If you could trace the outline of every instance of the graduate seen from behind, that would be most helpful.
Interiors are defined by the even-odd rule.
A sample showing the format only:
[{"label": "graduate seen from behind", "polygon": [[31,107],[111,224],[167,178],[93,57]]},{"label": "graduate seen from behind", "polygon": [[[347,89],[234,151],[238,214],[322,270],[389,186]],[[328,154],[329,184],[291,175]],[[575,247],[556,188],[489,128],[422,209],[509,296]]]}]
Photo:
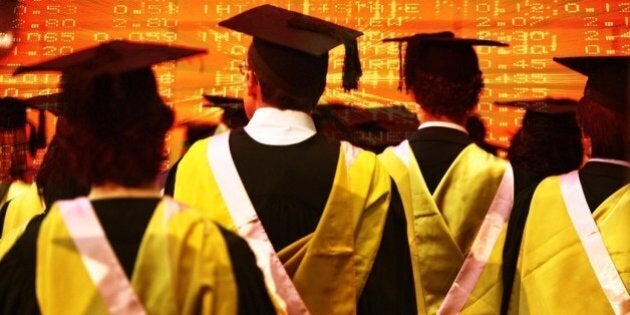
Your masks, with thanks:
[{"label": "graduate seen from behind", "polygon": [[411,93],[418,106],[418,116],[421,123],[417,131],[398,146],[389,148],[378,157],[396,182],[400,191],[408,221],[408,236],[412,252],[416,290],[421,292],[429,314],[444,313],[495,314],[499,312],[501,295],[500,280],[500,259],[503,235],[513,200],[513,174],[510,165],[474,144],[464,127],[467,119],[475,111],[484,83],[474,46],[508,46],[494,41],[457,38],[450,31],[384,40],[388,42],[407,43],[401,73],[406,91]]},{"label": "graduate seen from behind", "polygon": [[583,134],[591,146],[590,158],[582,168],[562,175],[547,178],[540,183],[533,194],[523,234],[513,294],[510,304],[510,312],[521,314],[552,314],[565,313],[588,314],[630,314],[630,233],[628,226],[630,219],[630,126],[628,110],[630,106],[630,56],[625,56],[605,57],[577,57],[553,58],[559,63],[588,77],[583,96],[578,105],[577,116]]},{"label": "graduate seen from behind", "polygon": [[[64,123],[57,131],[56,140],[67,156],[67,171],[84,182],[92,183],[88,197],[56,202],[47,213],[34,217],[0,262],[0,314],[28,313],[59,314],[224,314],[273,312],[273,307],[264,287],[262,275],[255,265],[254,257],[244,241],[209,221],[198,212],[168,198],[161,198],[156,179],[164,161],[165,135],[173,123],[173,112],[161,100],[151,65],[157,63],[203,53],[203,50],[157,44],[112,41],[65,56],[18,69],[16,73],[43,71],[62,71],[61,102],[65,105]],[[250,274],[243,274],[244,265],[249,265]],[[0,247],[8,246],[4,239]],[[254,306],[255,301],[267,301]]]},{"label": "graduate seen from behind", "polygon": [[310,114],[325,88],[328,65],[328,50],[344,43],[346,54],[344,65],[343,84],[346,89],[356,88],[360,72],[356,39],[362,33],[332,23],[269,5],[262,5],[224,21],[219,25],[254,36],[246,57],[245,76],[245,109],[251,119],[246,126],[196,143],[180,161],[176,175],[174,195],[176,199],[201,209],[210,217],[246,238],[255,253],[279,312],[291,314],[323,314],[416,313],[410,264],[404,231],[404,216],[401,208],[396,219],[393,210],[388,211],[390,180],[373,154],[345,143],[331,142],[317,132]]},{"label": "graduate seen from behind", "polygon": [[521,239],[528,212],[530,202],[536,186],[546,177],[565,173],[579,168],[583,162],[583,150],[581,130],[576,119],[577,101],[572,99],[558,98],[546,98],[544,99],[518,100],[501,102],[495,102],[495,106],[505,106],[525,109],[525,113],[521,121],[521,127],[512,138],[508,152],[508,158],[514,170],[515,194],[513,209],[510,215],[503,252],[502,269],[503,295],[501,313],[505,314],[508,310],[508,304],[512,288]]},{"label": "graduate seen from behind", "polygon": [[[89,194],[90,185],[77,178],[72,172],[68,172],[67,165],[68,156],[66,150],[60,147],[58,139],[58,133],[55,134],[47,147],[40,166],[35,177],[35,181],[28,190],[3,204],[0,208],[0,238],[8,237],[12,233],[17,235],[21,234],[26,223],[33,217],[49,209],[56,200],[69,199]],[[56,129],[62,129],[69,133],[70,126],[66,124],[67,120],[62,115],[63,110],[59,104],[58,94],[36,96],[25,101],[32,106],[41,110],[46,110],[57,116]],[[0,258],[5,252],[0,249]],[[40,120],[40,125],[45,126],[41,122],[45,120]]]},{"label": "graduate seen from behind", "polygon": [[[11,97],[0,98],[0,205],[27,191],[31,185],[33,177],[33,165],[32,161],[35,157],[37,149],[45,146],[45,139],[41,139],[40,134],[27,119],[27,108],[31,107],[26,101]],[[27,128],[30,124],[30,133],[27,133]]]}]

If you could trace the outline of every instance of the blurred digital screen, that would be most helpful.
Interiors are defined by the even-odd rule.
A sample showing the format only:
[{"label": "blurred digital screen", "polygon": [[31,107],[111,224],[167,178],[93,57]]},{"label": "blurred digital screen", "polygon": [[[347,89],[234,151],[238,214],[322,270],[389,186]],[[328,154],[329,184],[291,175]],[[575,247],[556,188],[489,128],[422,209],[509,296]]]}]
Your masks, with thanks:
[{"label": "blurred digital screen", "polygon": [[478,109],[489,129],[488,140],[506,144],[510,136],[519,125],[522,113],[509,109],[493,107],[492,101],[552,97],[580,98],[586,78],[554,63],[551,57],[582,55],[630,55],[630,1],[528,1],[503,0],[457,1],[380,0],[360,1],[322,0],[285,1],[129,0],[0,0],[0,96],[28,97],[56,92],[60,75],[53,73],[29,74],[12,77],[11,72],[18,66],[62,55],[112,39],[159,42],[208,48],[209,54],[175,63],[165,63],[155,67],[161,94],[176,111],[179,120],[216,119],[217,111],[203,108],[202,94],[242,97],[243,79],[238,68],[252,38],[217,26],[218,22],[253,7],[267,3],[314,16],[363,31],[359,46],[364,73],[359,90],[346,94],[340,87],[344,47],[335,48],[331,53],[327,89],[320,102],[341,102],[358,106],[378,106],[402,104],[415,108],[410,96],[397,91],[399,79],[399,49],[396,43],[381,43],[384,38],[427,32],[451,30],[458,36],[498,40],[511,44],[508,48],[477,47],[486,87]]}]

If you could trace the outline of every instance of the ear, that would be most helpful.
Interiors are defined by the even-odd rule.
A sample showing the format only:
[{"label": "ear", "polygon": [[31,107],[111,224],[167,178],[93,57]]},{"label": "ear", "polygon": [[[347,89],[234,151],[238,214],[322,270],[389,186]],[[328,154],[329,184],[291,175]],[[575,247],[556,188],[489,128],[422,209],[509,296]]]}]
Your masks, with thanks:
[{"label": "ear", "polygon": [[246,91],[248,96],[252,98],[257,100],[260,96],[260,87],[256,74],[252,71],[248,71],[246,74]]},{"label": "ear", "polygon": [[251,119],[253,115],[256,110],[260,105],[262,101],[262,97],[260,85],[258,80],[254,72],[248,71],[245,76],[245,82],[244,80],[245,89],[243,98],[245,111],[248,118]]},{"label": "ear", "polygon": [[586,163],[591,156],[592,152],[592,148],[591,137],[586,134],[582,131],[582,141],[584,157],[584,163]]}]

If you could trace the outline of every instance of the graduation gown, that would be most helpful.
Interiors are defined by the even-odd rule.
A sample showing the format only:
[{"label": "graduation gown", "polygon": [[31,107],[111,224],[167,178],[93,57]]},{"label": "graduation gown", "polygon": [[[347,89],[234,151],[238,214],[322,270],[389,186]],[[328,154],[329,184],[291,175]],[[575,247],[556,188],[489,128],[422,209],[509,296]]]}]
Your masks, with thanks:
[{"label": "graduation gown", "polygon": [[36,183],[32,183],[26,191],[5,203],[0,209],[0,238],[2,238],[12,230],[26,224],[32,217],[45,211],[45,206],[39,194]]},{"label": "graduation gown", "polygon": [[[600,285],[593,277],[594,273],[584,270],[591,268],[576,234],[568,215],[565,203],[560,192],[558,175],[547,179],[538,186],[525,190],[516,200],[510,226],[514,231],[508,235],[505,248],[509,255],[505,258],[514,262],[505,265],[504,276],[505,288],[502,313],[522,313],[551,312],[555,309],[565,311],[574,308],[577,313],[594,311],[601,313],[608,313],[612,311],[601,293]],[[624,261],[628,261],[628,249],[619,247],[621,243],[629,241],[618,238],[628,229],[624,226],[614,226],[610,220],[629,222],[626,211],[630,206],[623,207],[623,189],[627,190],[630,174],[630,168],[613,164],[598,162],[588,162],[578,173],[583,195],[593,216],[606,245],[611,253],[616,266],[621,272],[627,288],[630,288]],[[544,256],[555,260],[533,268],[532,263]],[[541,283],[543,273],[548,278],[544,281],[558,281],[553,287],[539,288],[548,282]],[[541,244],[542,236],[557,239],[553,244]],[[581,303],[584,299],[577,298],[578,294],[589,295],[588,303]],[[540,302],[553,297],[554,301],[546,302],[549,308],[541,307]],[[538,294],[528,293],[533,290],[540,290]],[[560,250],[557,246],[567,246]],[[551,249],[559,252],[552,254]],[[527,277],[526,284],[521,283]],[[590,298],[595,295],[592,304]],[[528,257],[520,257],[526,253]],[[541,294],[549,295],[543,298]],[[540,252],[532,253],[535,249]],[[563,273],[570,270],[570,274]]]},{"label": "graduation gown", "polygon": [[[273,314],[273,307],[265,290],[260,271],[255,267],[254,258],[243,240],[211,223],[193,210],[188,210],[168,199],[148,198],[126,198],[104,199],[90,202],[83,198],[78,200],[93,206],[95,217],[107,238],[93,238],[101,241],[98,252],[111,248],[122,279],[130,282],[131,291],[147,312],[154,314],[190,313],[233,314]],[[100,287],[113,281],[102,281],[97,287],[91,279],[94,263],[85,264],[85,253],[76,237],[76,230],[70,229],[66,210],[58,204],[49,212],[35,217],[0,262],[0,314],[95,314],[108,312],[108,299]],[[123,285],[115,289],[122,295],[128,294]]]},{"label": "graduation gown", "polygon": [[17,180],[9,183],[3,182],[0,183],[0,204],[4,204],[5,202],[14,198],[19,195],[28,190],[31,184],[24,182],[20,180]]},{"label": "graduation gown", "polygon": [[[266,145],[253,140],[242,128],[229,133],[229,149],[240,180],[255,211],[294,286],[311,314],[376,314],[388,311],[404,314],[412,314],[416,312],[410,266],[407,258],[409,254],[405,239],[403,208],[388,210],[390,181],[385,172],[379,167],[374,154],[354,148],[355,160],[349,168],[346,164],[347,152],[337,143],[332,143],[318,134],[298,143],[289,145]],[[181,160],[177,169],[174,194],[176,199],[201,209],[213,219],[232,230],[237,230],[207,158],[213,137],[196,143]],[[383,295],[384,288],[389,291]]]},{"label": "graduation gown", "polygon": [[[420,292],[428,314],[436,314],[451,290],[458,304],[456,312],[476,314],[481,313],[498,313],[501,289],[500,276],[501,253],[505,232],[505,226],[513,195],[512,173],[508,163],[495,157],[473,144],[466,134],[454,129],[442,127],[427,127],[420,129],[405,142],[396,147],[387,149],[379,158],[395,181],[401,194],[408,221],[408,237],[414,262],[414,274],[416,281],[416,292]],[[477,281],[471,281],[474,285],[463,290],[465,294],[457,291],[461,284],[452,284],[460,279],[460,268],[473,265],[479,261],[484,261],[484,265],[478,266]],[[479,232],[485,236],[479,239],[486,240],[487,230],[494,230],[493,242],[480,255],[479,245],[473,245]],[[501,209],[504,221],[493,224],[486,223],[486,213],[492,208]],[[471,250],[475,253],[469,263],[464,264]],[[462,275],[476,274],[467,269],[461,271]],[[485,256],[482,260],[478,255]]]}]

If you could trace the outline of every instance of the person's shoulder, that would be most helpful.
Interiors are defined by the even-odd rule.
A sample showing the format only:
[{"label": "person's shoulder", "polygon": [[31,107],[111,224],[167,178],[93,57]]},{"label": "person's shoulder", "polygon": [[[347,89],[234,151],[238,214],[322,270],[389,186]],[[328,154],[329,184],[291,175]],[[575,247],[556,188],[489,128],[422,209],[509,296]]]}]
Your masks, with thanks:
[{"label": "person's shoulder", "polygon": [[15,257],[19,258],[27,256],[34,256],[37,248],[37,242],[42,223],[46,217],[46,213],[35,215],[35,216],[21,227],[13,229],[3,236],[3,237],[0,241],[0,260],[9,257]]},{"label": "person's shoulder", "polygon": [[207,150],[209,142],[212,137],[207,137],[209,138],[202,139],[195,142],[186,152],[180,159],[179,161],[177,170],[185,169],[191,165],[196,165],[200,161],[205,161],[207,154]]},{"label": "person's shoulder", "polygon": [[216,137],[218,136],[212,136],[202,139],[198,140],[194,143],[193,144],[184,156],[191,154],[197,154],[203,151],[204,153],[208,145],[212,138]]}]

